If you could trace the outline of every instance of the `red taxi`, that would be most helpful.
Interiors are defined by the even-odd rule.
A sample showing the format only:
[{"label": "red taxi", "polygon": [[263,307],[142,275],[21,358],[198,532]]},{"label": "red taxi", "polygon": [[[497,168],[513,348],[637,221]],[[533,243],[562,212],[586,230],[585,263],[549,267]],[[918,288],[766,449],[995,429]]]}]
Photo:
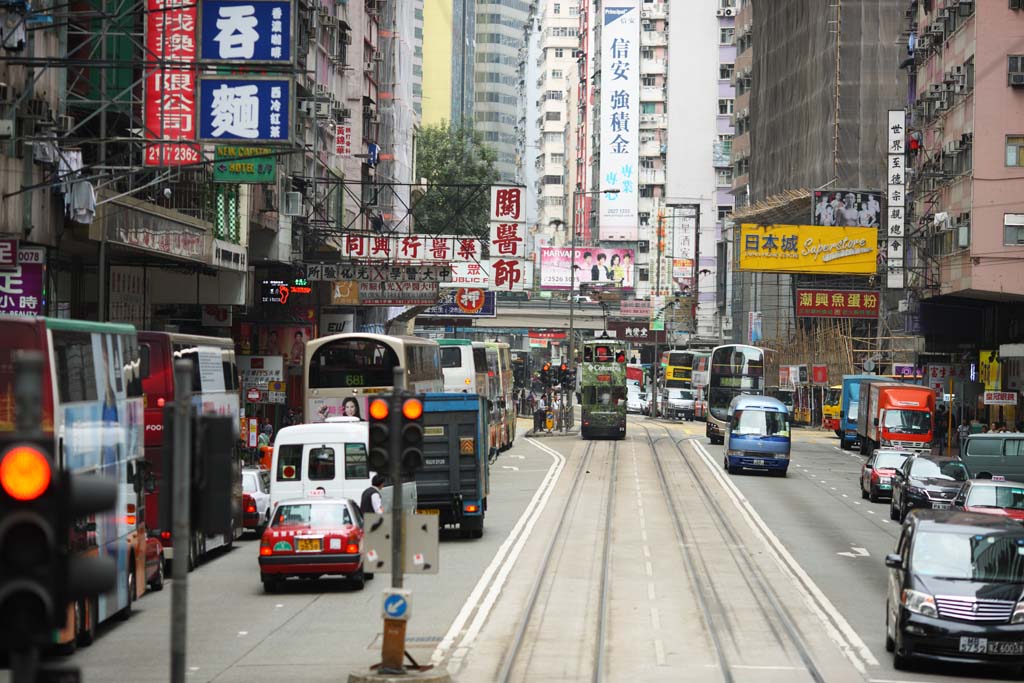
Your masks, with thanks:
[{"label": "red taxi", "polygon": [[275,592],[283,580],[289,577],[317,578],[324,575],[344,575],[356,589],[362,589],[366,580],[361,561],[361,545],[363,537],[362,518],[355,503],[350,500],[321,498],[284,500],[275,507],[270,526],[263,532],[259,552],[259,562],[262,582],[266,592]]},{"label": "red taxi", "polygon": [[953,508],[974,512],[1004,516],[1014,520],[1024,522],[1024,484],[1016,482],[1001,480],[976,479],[966,482],[954,501]]},{"label": "red taxi", "polygon": [[910,453],[891,450],[875,450],[862,467],[860,482],[861,497],[876,502],[882,497],[890,498],[892,494],[892,479],[895,475],[896,470],[900,468]]}]

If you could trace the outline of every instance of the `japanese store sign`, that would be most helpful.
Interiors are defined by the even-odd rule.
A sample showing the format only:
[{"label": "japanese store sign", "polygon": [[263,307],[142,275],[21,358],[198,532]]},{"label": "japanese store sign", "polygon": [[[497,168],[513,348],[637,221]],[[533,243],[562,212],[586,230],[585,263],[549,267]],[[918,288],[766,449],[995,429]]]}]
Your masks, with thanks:
[{"label": "japanese store sign", "polygon": [[199,81],[198,114],[200,140],[209,142],[230,141],[273,142],[287,142],[290,134],[291,81],[278,78],[251,78],[247,79],[203,76]]},{"label": "japanese store sign", "polygon": [[602,8],[601,44],[602,78],[600,96],[600,120],[601,147],[599,180],[601,189],[619,189],[619,194],[603,194],[600,199],[599,234],[601,241],[636,241],[638,236],[638,166],[640,111],[640,13],[637,0],[618,0]]},{"label": "japanese store sign", "polygon": [[12,269],[0,271],[0,314],[31,316],[45,313],[45,294],[46,250],[41,247],[22,247],[18,249],[17,266]]},{"label": "japanese store sign", "polygon": [[453,290],[442,290],[439,302],[422,313],[421,316],[447,317],[496,317],[496,292],[475,288],[460,288]]},{"label": "japanese store sign", "polygon": [[985,391],[983,398],[984,405],[1008,405],[1015,406],[1017,403],[1017,391]]},{"label": "japanese store sign", "polygon": [[[629,290],[633,290],[634,254],[633,249],[618,249],[598,247],[577,247],[575,251],[575,281],[577,289],[581,284],[614,286]],[[551,289],[570,289],[570,267],[571,249],[556,247],[540,248],[541,287]]]},{"label": "japanese store sign", "polygon": [[200,58],[207,61],[233,61],[279,63],[291,62],[292,55],[292,6],[290,2],[277,0],[202,0],[200,20],[201,27]]},{"label": "japanese store sign", "polygon": [[244,147],[234,146],[215,146],[215,161],[213,169],[213,182],[260,184],[272,183],[276,182],[276,157],[267,155],[271,155],[273,150],[269,148]]},{"label": "japanese store sign", "polygon": [[[196,78],[191,63],[195,62],[197,54],[195,39],[197,12],[195,3],[190,0],[146,0],[145,40],[146,50],[150,60],[156,60],[162,64],[144,74],[144,137],[148,140],[178,141],[195,139],[196,107]],[[146,145],[143,163],[148,166],[172,166],[199,163],[201,159],[198,145],[177,142]]]},{"label": "japanese store sign", "polygon": [[796,315],[800,317],[859,318],[872,319],[877,318],[879,309],[879,295],[878,291],[849,290],[797,289]]},{"label": "japanese store sign", "polygon": [[905,177],[906,155],[906,113],[902,110],[890,110],[888,114],[887,133],[888,148],[887,163],[887,198],[886,235],[884,245],[886,253],[886,284],[889,289],[902,289],[905,285],[905,257],[904,253],[906,176]]},{"label": "japanese store sign", "polygon": [[868,227],[828,227],[801,225],[772,225],[742,224],[739,248],[739,269],[747,271],[870,275],[877,272],[877,229]]}]

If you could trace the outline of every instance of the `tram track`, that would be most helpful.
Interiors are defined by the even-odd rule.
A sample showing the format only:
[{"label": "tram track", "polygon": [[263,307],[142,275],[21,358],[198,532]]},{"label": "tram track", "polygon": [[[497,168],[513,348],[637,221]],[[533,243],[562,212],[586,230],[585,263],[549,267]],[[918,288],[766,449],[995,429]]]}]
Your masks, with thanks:
[{"label": "tram track", "polygon": [[[538,641],[544,626],[537,617],[536,610],[542,590],[551,586],[559,572],[553,571],[552,558],[565,542],[570,527],[566,522],[567,518],[575,517],[581,503],[584,485],[584,473],[595,469],[591,466],[598,461],[594,456],[601,442],[589,441],[574,472],[554,529],[544,549],[543,560],[532,581],[524,610],[518,621],[510,643],[503,657],[496,680],[505,683],[514,680],[529,680],[528,669],[520,666],[527,644]],[[593,654],[592,682],[599,683],[605,679],[605,655],[609,616],[609,588],[611,569],[612,524],[617,476],[617,460],[618,442],[612,442],[608,458],[610,462],[607,491],[603,502],[605,511],[600,517],[604,523],[602,556],[595,614],[597,623]],[[537,633],[531,639],[528,632],[532,624]]]},{"label": "tram track", "polygon": [[646,433],[662,492],[669,509],[671,522],[677,538],[684,563],[695,584],[696,597],[723,681],[730,683],[739,680],[736,670],[743,667],[731,651],[730,644],[738,646],[733,624],[729,619],[730,605],[718,588],[705,554],[688,532],[677,501],[679,487],[672,487],[663,456],[658,453],[658,441],[668,439],[683,466],[682,470],[695,488],[725,549],[745,583],[762,618],[772,626],[772,635],[781,650],[788,642],[812,681],[821,682],[825,680],[812,658],[789,612],[782,603],[756,558],[746,546],[738,531],[695,465],[682,449],[681,442],[668,427],[659,425],[655,428],[664,430],[665,436],[656,439],[650,427],[638,426]]}]

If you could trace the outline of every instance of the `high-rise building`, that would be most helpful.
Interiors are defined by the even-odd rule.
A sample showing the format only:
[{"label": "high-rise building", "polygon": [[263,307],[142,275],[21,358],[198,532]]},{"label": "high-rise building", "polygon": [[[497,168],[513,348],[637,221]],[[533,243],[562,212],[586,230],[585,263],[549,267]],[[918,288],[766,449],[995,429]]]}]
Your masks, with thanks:
[{"label": "high-rise building", "polygon": [[423,3],[422,22],[423,39],[422,44],[422,123],[426,125],[449,121],[456,125],[472,125],[474,101],[475,15],[472,0],[417,0]]},{"label": "high-rise building", "polygon": [[474,78],[475,84],[474,111],[475,127],[481,134],[484,142],[493,148],[498,156],[496,166],[503,181],[512,182],[517,180],[518,157],[523,152],[518,143],[516,129],[520,103],[520,52],[524,39],[524,29],[530,14],[530,3],[524,0],[507,0],[495,1],[481,0],[476,3]]}]

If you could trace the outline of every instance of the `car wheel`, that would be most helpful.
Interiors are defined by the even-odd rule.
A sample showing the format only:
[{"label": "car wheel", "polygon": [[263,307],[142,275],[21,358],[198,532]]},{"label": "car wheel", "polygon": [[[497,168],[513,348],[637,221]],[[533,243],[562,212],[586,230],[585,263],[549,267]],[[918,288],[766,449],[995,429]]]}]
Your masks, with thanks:
[{"label": "car wheel", "polygon": [[79,646],[86,646],[90,645],[94,642],[98,625],[98,598],[92,598],[88,600],[80,602],[81,612],[81,628],[78,632],[77,637],[77,642]]},{"label": "car wheel", "polygon": [[131,616],[135,594],[135,583],[136,581],[134,568],[135,562],[133,556],[130,556],[126,576],[125,582],[127,594],[127,603],[125,607],[117,613],[118,620],[127,620]]},{"label": "car wheel", "polygon": [[740,473],[741,469],[740,467],[728,466],[727,468],[730,475],[734,475]]},{"label": "car wheel", "polygon": [[162,554],[158,562],[157,574],[149,586],[152,591],[159,591],[163,589],[165,576],[165,561]]},{"label": "car wheel", "polygon": [[891,653],[895,651],[895,642],[891,634],[889,615],[889,606],[887,602],[886,607],[886,626],[885,645],[886,651]]},{"label": "car wheel", "polygon": [[771,473],[774,476],[781,478],[786,478],[788,469],[781,469],[779,470],[772,470]]},{"label": "car wheel", "polygon": [[850,450],[852,449],[852,445],[847,441],[841,437],[840,438],[840,446],[842,450]]},{"label": "car wheel", "polygon": [[863,480],[859,481],[859,486],[862,500],[863,499],[867,499],[869,496],[867,492],[865,490],[863,486]]},{"label": "car wheel", "polygon": [[877,489],[872,485],[868,496],[871,502],[876,503],[879,501],[879,495]]},{"label": "car wheel", "polygon": [[899,508],[898,507],[899,515],[898,520],[901,524],[905,519],[908,513],[908,511],[905,504],[901,504]]},{"label": "car wheel", "polygon": [[347,578],[349,582],[355,590],[362,590],[365,585],[365,576],[361,565],[358,571]]},{"label": "car wheel", "polygon": [[723,458],[723,469],[727,470],[729,469],[727,456],[726,458]]},{"label": "car wheel", "polygon": [[263,588],[265,593],[276,593],[279,587],[279,581],[277,578],[270,576],[263,576],[262,579]]},{"label": "car wheel", "polygon": [[890,501],[890,519],[894,521],[899,521],[899,514],[895,506],[895,496],[894,494]]},{"label": "car wheel", "polygon": [[370,572],[365,572],[364,570],[364,579],[367,580],[372,580],[374,577],[374,573]]}]

